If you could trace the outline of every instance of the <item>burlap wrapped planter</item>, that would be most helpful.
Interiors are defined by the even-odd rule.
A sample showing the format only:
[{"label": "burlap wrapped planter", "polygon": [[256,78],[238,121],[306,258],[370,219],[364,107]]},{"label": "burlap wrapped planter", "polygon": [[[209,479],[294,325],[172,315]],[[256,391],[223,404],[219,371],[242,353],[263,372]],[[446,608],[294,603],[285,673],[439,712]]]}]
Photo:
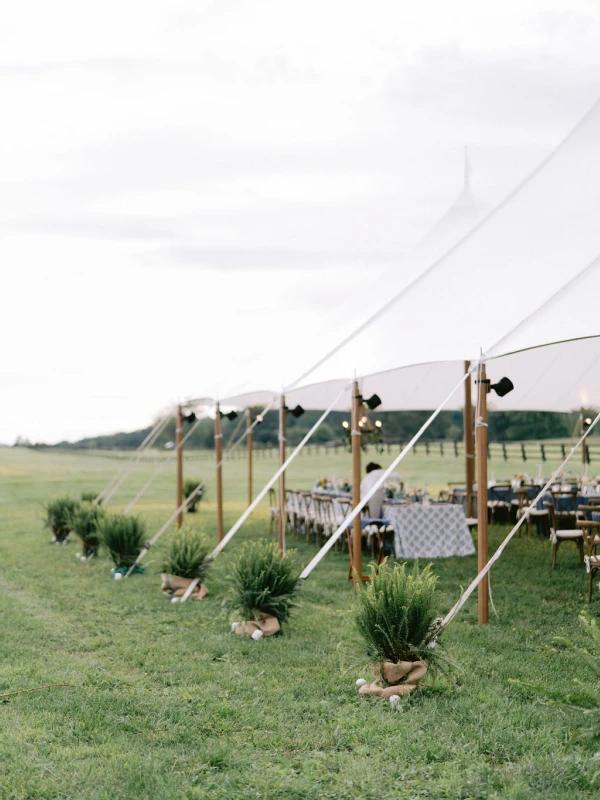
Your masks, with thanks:
[{"label": "burlap wrapped planter", "polygon": [[258,630],[265,636],[269,636],[278,633],[281,629],[279,621],[276,617],[267,614],[261,613],[260,620],[250,620],[241,622],[236,625],[234,632],[239,635],[253,636]]},{"label": "burlap wrapped planter", "polygon": [[385,697],[400,696],[407,695],[417,687],[427,672],[428,666],[426,662],[420,661],[403,661],[396,664],[389,662],[383,662],[373,665],[373,672],[377,679],[371,683],[366,683],[359,688],[359,694]]},{"label": "burlap wrapped planter", "polygon": [[[161,588],[164,594],[169,597],[178,599],[182,598],[194,580],[166,573],[161,574],[162,584]],[[198,600],[202,600],[208,593],[206,587],[200,583],[194,588],[189,597]]]}]

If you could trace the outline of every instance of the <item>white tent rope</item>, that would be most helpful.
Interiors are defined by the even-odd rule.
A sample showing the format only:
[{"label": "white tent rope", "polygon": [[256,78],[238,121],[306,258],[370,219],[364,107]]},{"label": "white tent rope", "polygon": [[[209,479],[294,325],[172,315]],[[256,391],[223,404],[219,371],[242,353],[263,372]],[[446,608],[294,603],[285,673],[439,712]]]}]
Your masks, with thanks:
[{"label": "white tent rope", "polygon": [[[161,463],[143,487],[139,491],[126,507],[122,514],[126,514],[132,509],[158,476],[175,457],[177,454],[177,448],[175,448]],[[202,420],[206,418],[207,414],[205,414],[197,419],[183,439],[181,445],[183,447],[185,443],[197,428]]]},{"label": "white tent rope", "polygon": [[538,494],[531,502],[527,510],[506,537],[486,565],[471,583],[456,603],[444,618],[440,626],[440,631],[452,621],[481,581],[490,570],[493,564],[499,559],[507,545],[528,517],[530,511],[548,490],[578,448],[583,443],[600,419],[600,412],[589,427],[582,435]]},{"label": "white tent rope", "polygon": [[394,305],[440,265],[450,255],[471,238],[474,234],[511,201],[513,197],[539,173],[543,170],[546,166],[562,149],[565,145],[586,122],[600,102],[598,99],[573,129],[568,133],[554,150],[520,183],[492,210],[441,256],[434,261],[427,269],[416,277],[351,333],[288,386],[284,391],[289,391],[297,386],[373,323],[390,308]]},{"label": "white tent rope", "polygon": [[[98,504],[104,497],[107,492],[128,466],[126,462],[109,481],[106,485],[93,501],[93,504]],[[136,453],[145,449],[149,441],[155,434],[157,430],[164,422],[164,418],[160,418],[155,426],[138,447]]]},{"label": "white tent rope", "polygon": [[264,497],[268,491],[285,471],[314,433],[333,409],[340,398],[348,389],[351,384],[346,384],[330,405],[323,413],[283,464],[279,468],[250,505],[232,527],[213,551],[210,556],[210,559],[216,557],[233,537]]},{"label": "white tent rope", "polygon": [[528,323],[546,308],[550,306],[575,284],[583,279],[587,273],[593,272],[600,264],[600,256],[596,256],[593,261],[588,264],[569,281],[563,285],[540,305],[494,344],[486,353],[486,357],[490,358],[494,357],[494,351],[498,351],[505,341],[511,337],[522,328],[526,327]]},{"label": "white tent rope", "polygon": [[226,457],[235,450],[253,428],[262,421],[263,417],[270,409],[273,404],[274,400],[272,400],[257,417],[254,421],[251,426],[247,428],[239,439],[224,453],[222,458],[208,478],[203,479],[196,488],[175,511],[157,532],[146,544],[124,577],[129,577],[135,567],[143,558],[147,553],[150,547],[153,546],[181,512],[185,511],[189,505],[205,485],[207,481],[214,477],[218,468],[222,465]]},{"label": "white tent rope", "polygon": [[343,521],[303,571],[300,576],[300,580],[306,579],[350,524],[368,503],[371,498],[383,484],[388,477],[409,452],[424,432],[435,419],[456,392],[477,367],[479,362],[473,362],[469,370],[443,401],[439,407],[435,410],[392,463],[383,473],[359,503]]},{"label": "white tent rope", "polygon": [[[135,458],[131,460],[131,461],[119,478],[107,494],[103,497],[103,504],[106,505],[115,494],[125,480],[135,467],[140,460],[144,450],[138,449]],[[170,420],[172,415],[166,416],[159,427],[155,431],[152,437],[148,439],[148,441],[144,449],[149,449],[166,427]]]}]

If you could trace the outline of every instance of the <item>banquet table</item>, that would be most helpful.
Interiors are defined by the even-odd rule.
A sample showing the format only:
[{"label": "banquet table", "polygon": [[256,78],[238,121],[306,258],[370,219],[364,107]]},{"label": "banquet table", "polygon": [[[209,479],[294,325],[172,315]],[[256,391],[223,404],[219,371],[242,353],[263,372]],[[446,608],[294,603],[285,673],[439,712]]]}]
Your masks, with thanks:
[{"label": "banquet table", "polygon": [[472,555],[476,553],[463,509],[459,504],[426,504],[412,503],[405,505],[384,504],[382,514],[390,523],[394,530],[394,542],[396,557],[403,559],[426,558],[436,558]]}]

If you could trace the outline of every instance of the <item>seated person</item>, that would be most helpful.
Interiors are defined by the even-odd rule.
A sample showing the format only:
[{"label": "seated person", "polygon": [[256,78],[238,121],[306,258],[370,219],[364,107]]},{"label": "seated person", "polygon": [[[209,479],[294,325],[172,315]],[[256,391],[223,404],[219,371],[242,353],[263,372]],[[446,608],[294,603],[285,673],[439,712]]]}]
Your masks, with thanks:
[{"label": "seated person", "polygon": [[[366,467],[366,476],[362,481],[360,487],[361,501],[365,497],[382,475],[384,471],[380,465],[371,461]],[[370,518],[377,519],[381,519],[384,494],[384,486],[382,484],[373,495],[368,502],[368,514]],[[400,476],[396,473],[391,473],[388,477],[388,479],[400,482]]]}]

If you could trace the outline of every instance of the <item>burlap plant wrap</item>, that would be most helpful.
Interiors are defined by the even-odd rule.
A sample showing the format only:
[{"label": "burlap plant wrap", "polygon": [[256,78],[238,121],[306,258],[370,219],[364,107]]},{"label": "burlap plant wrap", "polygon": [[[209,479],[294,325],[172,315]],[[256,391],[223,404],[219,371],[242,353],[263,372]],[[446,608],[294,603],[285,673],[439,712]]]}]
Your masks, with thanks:
[{"label": "burlap plant wrap", "polygon": [[260,620],[250,620],[239,623],[235,630],[235,634],[251,636],[258,630],[262,631],[263,635],[268,636],[278,633],[281,629],[279,621],[276,617],[261,612]]},{"label": "burlap plant wrap", "polygon": [[[171,598],[182,598],[192,581],[192,579],[185,578],[166,573],[161,574],[162,584],[162,590],[164,594]],[[208,593],[206,587],[201,583],[197,585],[189,596],[197,600],[202,600]]]},{"label": "burlap plant wrap", "polygon": [[379,677],[374,681],[360,686],[359,693],[366,695],[378,696],[389,698],[395,695],[400,696],[406,695],[418,687],[419,683],[424,677],[428,669],[427,663],[422,661],[402,661],[397,664],[387,661],[373,665],[373,674]]}]

